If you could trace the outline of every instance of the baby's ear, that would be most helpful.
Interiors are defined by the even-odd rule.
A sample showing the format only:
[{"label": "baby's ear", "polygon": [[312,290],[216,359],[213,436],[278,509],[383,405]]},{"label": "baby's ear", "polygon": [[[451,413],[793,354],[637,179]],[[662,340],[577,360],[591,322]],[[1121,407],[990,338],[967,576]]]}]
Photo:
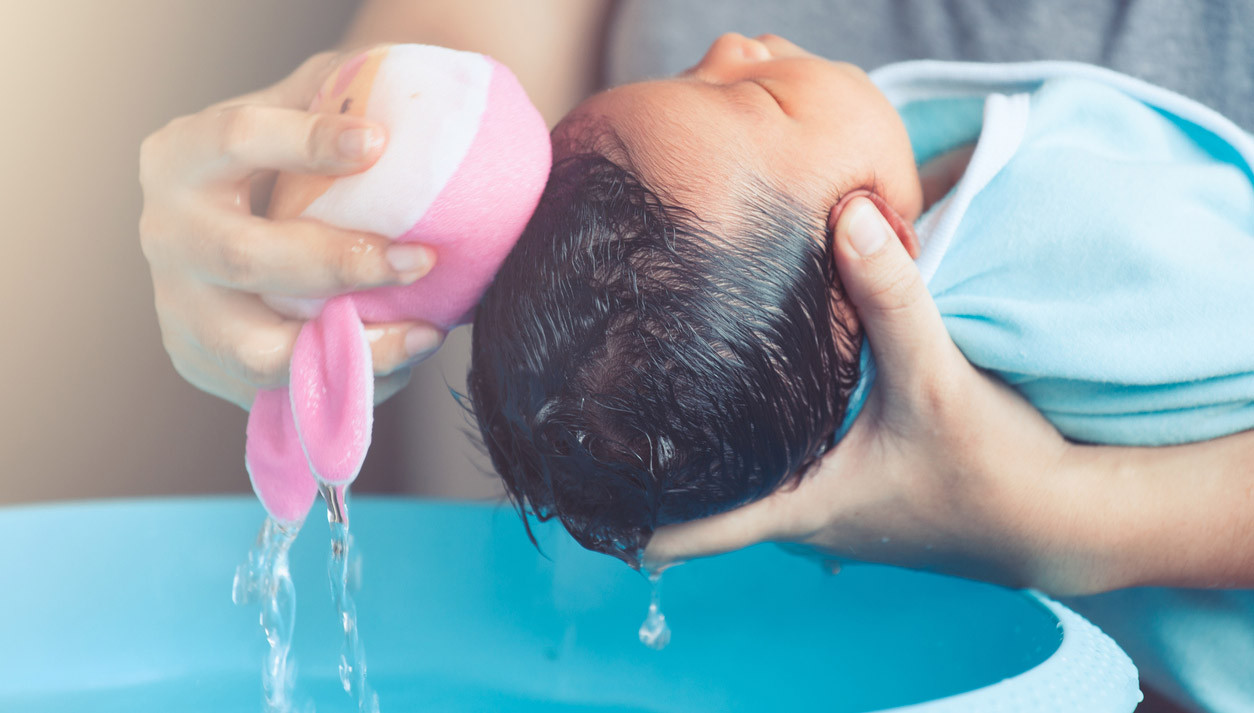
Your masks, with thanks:
[{"label": "baby's ear", "polygon": [[912,259],[917,259],[920,252],[919,241],[911,223],[903,218],[891,205],[878,194],[873,191],[865,189],[859,189],[843,195],[839,201],[830,211],[828,221],[828,232],[833,234],[840,214],[852,199],[858,197],[865,197],[873,203],[891,227]]}]

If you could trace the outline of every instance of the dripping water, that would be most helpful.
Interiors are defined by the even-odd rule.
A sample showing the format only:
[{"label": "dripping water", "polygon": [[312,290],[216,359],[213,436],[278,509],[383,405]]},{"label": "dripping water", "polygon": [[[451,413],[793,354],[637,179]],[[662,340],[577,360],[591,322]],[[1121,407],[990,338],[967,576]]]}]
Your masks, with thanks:
[{"label": "dripping water", "polygon": [[289,550],[299,531],[300,524],[288,525],[267,517],[246,562],[237,567],[233,583],[232,600],[239,606],[260,602],[260,623],[269,647],[262,669],[262,683],[265,713],[291,713],[293,709],[292,693],[296,666],[290,657],[296,601],[288,563]]},{"label": "dripping water", "polygon": [[661,597],[660,590],[661,572],[652,572],[648,574],[651,591],[651,596],[647,614],[638,632],[639,640],[646,646],[655,650],[661,650],[669,644],[671,637],[671,631],[661,610]]},{"label": "dripping water", "polygon": [[344,487],[324,486],[321,491],[328,504],[328,518],[331,534],[331,546],[328,569],[331,592],[343,633],[338,675],[345,692],[356,698],[359,713],[379,713],[378,697],[366,680],[366,654],[357,626],[357,615],[353,592],[359,579],[358,562],[351,555],[353,539],[349,531],[348,509]]}]

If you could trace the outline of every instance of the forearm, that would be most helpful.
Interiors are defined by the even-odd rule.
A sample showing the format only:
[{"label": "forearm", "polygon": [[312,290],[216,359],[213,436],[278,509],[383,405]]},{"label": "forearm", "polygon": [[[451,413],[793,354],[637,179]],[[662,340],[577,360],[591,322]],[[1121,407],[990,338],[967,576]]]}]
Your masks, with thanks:
[{"label": "forearm", "polygon": [[488,54],[512,69],[551,127],[571,108],[596,89],[600,80],[600,59],[605,28],[613,4],[612,0],[468,0],[456,2],[414,2],[407,0],[366,0],[340,44],[342,50],[382,42],[420,42]]},{"label": "forearm", "polygon": [[1137,448],[1072,445],[1059,465],[1057,480],[1050,484],[1052,507],[1039,509],[1036,525],[1043,533],[1054,572],[1067,573],[1061,581],[1045,576],[1039,587],[1058,593],[1089,593],[1142,585],[1208,588],[1254,588],[1254,430],[1206,442],[1155,448]]}]

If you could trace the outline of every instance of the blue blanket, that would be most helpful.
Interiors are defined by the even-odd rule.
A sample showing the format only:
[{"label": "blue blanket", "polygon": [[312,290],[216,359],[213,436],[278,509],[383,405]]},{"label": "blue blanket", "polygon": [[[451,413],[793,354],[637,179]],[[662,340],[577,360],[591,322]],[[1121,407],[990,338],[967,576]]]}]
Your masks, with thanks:
[{"label": "blue blanket", "polygon": [[[951,336],[970,361],[1014,386],[1070,439],[1106,444],[1161,445],[1202,440],[1254,428],[1254,173],[1249,162],[1250,137],[1184,99],[1151,103],[1101,75],[1057,76],[1016,82],[1014,91],[1028,93],[1018,146],[965,207],[947,207],[959,218],[927,283]],[[994,124],[980,93],[967,91],[921,99],[899,105],[919,161],[980,136],[977,160],[990,133],[1005,129]],[[864,349],[865,375],[845,426],[859,410],[875,371]],[[919,222],[921,239],[936,222],[925,215]]]}]

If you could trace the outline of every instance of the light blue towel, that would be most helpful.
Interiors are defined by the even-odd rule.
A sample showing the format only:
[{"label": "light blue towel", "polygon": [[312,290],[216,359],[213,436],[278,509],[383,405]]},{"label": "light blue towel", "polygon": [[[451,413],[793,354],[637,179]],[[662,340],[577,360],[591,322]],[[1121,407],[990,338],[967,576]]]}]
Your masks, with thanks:
[{"label": "light blue towel", "polygon": [[[1090,78],[1053,78],[1030,87],[1030,110],[1023,139],[1010,159],[970,203],[928,285],[951,336],[970,361],[1012,384],[1070,439],[1106,444],[1161,445],[1202,440],[1254,428],[1254,174],[1243,155],[1217,133],[1165,109],[1153,107],[1106,83]],[[899,107],[920,161],[978,135],[984,99],[944,97],[923,100]],[[846,428],[860,407],[875,370],[864,349],[865,377],[851,404]]]}]

